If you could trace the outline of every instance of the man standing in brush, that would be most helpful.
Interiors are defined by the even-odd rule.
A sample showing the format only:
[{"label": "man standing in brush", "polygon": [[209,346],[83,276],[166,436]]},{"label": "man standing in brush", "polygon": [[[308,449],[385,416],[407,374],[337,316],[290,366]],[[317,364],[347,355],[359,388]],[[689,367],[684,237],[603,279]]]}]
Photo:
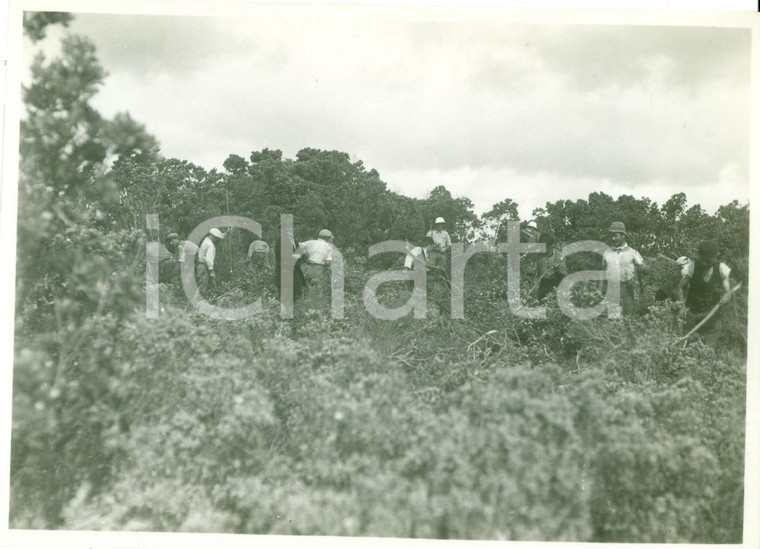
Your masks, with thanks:
[{"label": "man standing in brush", "polygon": [[[275,282],[278,299],[282,301],[283,295],[282,281],[286,278],[285,274],[287,269],[293,269],[292,284],[289,288],[286,288],[286,292],[292,295],[292,301],[298,300],[302,296],[306,281],[301,267],[303,262],[303,258],[295,255],[296,250],[300,247],[300,242],[295,238],[294,226],[299,226],[300,222],[294,219],[291,225],[287,223],[281,227],[280,234],[275,242],[274,250],[275,268]],[[291,264],[287,259],[292,259],[293,263]],[[284,254],[286,262],[282,262]]]},{"label": "man standing in brush", "polygon": [[250,243],[248,250],[247,261],[252,271],[256,273],[265,272],[269,272],[271,269],[270,252],[269,244],[260,238],[257,238]]},{"label": "man standing in brush", "polygon": [[303,271],[308,284],[318,292],[325,292],[329,289],[330,275],[330,267],[333,257],[334,247],[332,243],[334,238],[332,232],[327,229],[321,229],[316,240],[309,240],[301,243],[296,252],[302,255],[303,259]]},{"label": "man standing in brush", "polygon": [[215,291],[217,286],[216,281],[216,273],[214,269],[216,253],[216,245],[224,238],[224,234],[217,228],[212,228],[202,242],[198,252],[196,267],[196,275],[198,290],[202,296],[208,297],[209,288]]},{"label": "man standing in brush", "polygon": [[413,247],[407,254],[404,261],[404,269],[411,270],[415,268],[415,264],[419,264],[423,268],[427,268],[429,261],[429,254],[434,245],[433,239],[429,236],[425,236],[422,240],[420,246]]},{"label": "man standing in brush", "polygon": [[433,241],[434,245],[430,250],[428,260],[430,265],[436,268],[443,269],[447,268],[448,259],[448,254],[451,248],[452,241],[448,232],[445,228],[446,223],[443,217],[436,217],[433,228],[427,234]]},{"label": "man standing in brush", "polygon": [[170,233],[166,238],[167,242],[167,246],[172,253],[175,261],[178,263],[180,271],[183,263],[189,256],[191,261],[193,261],[199,250],[198,246],[187,240],[182,240],[178,233]]},{"label": "man standing in brush", "polygon": [[[684,265],[681,272],[681,280],[678,287],[678,297],[683,304],[682,311],[684,318],[684,330],[688,333],[704,319],[717,304],[724,305],[730,300],[730,283],[729,278],[731,270],[726,264],[719,261],[720,250],[717,242],[712,239],[699,243],[697,259]],[[697,331],[706,344],[714,348],[718,343],[721,333],[720,314],[715,314]]]},{"label": "man standing in brush", "polygon": [[634,280],[638,279],[640,290],[643,290],[642,272],[646,270],[643,259],[640,253],[628,245],[629,236],[623,222],[616,221],[611,224],[609,230],[612,246],[603,254],[607,280],[618,277],[620,284],[620,305],[623,316],[628,317],[633,316],[635,311],[634,286]]}]

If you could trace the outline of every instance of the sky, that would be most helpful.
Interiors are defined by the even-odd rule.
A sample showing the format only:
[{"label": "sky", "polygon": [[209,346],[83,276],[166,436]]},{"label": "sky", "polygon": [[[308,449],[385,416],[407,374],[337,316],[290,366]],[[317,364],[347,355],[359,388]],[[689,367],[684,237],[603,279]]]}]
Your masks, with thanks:
[{"label": "sky", "polygon": [[[67,31],[90,37],[109,76],[93,104],[105,117],[126,110],[160,141],[163,154],[219,170],[230,153],[246,157],[255,149],[280,149],[291,159],[303,147],[343,151],[377,171],[391,190],[421,199],[438,184],[473,201],[478,214],[507,197],[517,202],[523,219],[550,200],[586,198],[591,192],[645,196],[661,204],[674,193],[685,192],[690,204],[700,204],[709,212],[735,199],[745,204],[749,197],[750,30],[706,27],[524,24],[495,19],[454,20],[363,16],[355,11],[338,16],[308,17],[293,9],[229,18],[95,14],[78,13]],[[52,51],[64,31],[55,31],[41,47]]]}]

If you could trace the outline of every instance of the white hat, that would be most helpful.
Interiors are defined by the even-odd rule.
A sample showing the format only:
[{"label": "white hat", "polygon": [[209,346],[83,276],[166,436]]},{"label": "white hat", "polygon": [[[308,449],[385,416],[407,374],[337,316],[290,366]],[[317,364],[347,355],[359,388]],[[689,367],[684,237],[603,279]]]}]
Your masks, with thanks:
[{"label": "white hat", "polygon": [[681,266],[682,267],[687,264],[691,262],[689,258],[685,256],[680,256],[676,261],[677,265]]},{"label": "white hat", "polygon": [[320,230],[320,231],[318,236],[322,238],[333,238],[333,235],[329,230],[325,229]]},{"label": "white hat", "polygon": [[538,229],[538,227],[535,221],[532,220],[528,222],[527,227],[528,228]]},{"label": "white hat", "polygon": [[213,229],[210,229],[209,234],[216,237],[220,239],[224,239],[224,235],[219,229],[215,228],[211,228]]},{"label": "white hat", "polygon": [[434,224],[445,224],[445,221],[443,217],[437,217]]}]

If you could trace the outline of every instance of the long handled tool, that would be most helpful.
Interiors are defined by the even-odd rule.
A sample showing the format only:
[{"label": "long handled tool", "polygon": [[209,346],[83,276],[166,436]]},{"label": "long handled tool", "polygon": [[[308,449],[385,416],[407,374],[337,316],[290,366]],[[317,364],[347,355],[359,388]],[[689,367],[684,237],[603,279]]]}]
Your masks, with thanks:
[{"label": "long handled tool", "polygon": [[[677,259],[674,259],[664,254],[660,253],[657,256],[657,258],[666,260],[671,263],[679,266],[683,266],[682,265]],[[688,257],[685,258],[688,260]]]},{"label": "long handled tool", "polygon": [[664,259],[674,264],[677,264],[677,260],[665,255],[661,253],[659,253],[657,257],[663,259]]},{"label": "long handled tool", "polygon": [[242,288],[242,284],[236,286],[229,290],[221,294],[208,298],[207,301],[211,302],[215,302],[220,299],[229,295]]},{"label": "long handled tool", "polygon": [[[685,335],[676,340],[676,342],[684,341],[687,339],[697,331],[711,318],[716,314],[721,305],[720,303],[717,303],[704,318]],[[729,296],[739,289],[743,285],[740,283],[730,290],[728,294]]]}]

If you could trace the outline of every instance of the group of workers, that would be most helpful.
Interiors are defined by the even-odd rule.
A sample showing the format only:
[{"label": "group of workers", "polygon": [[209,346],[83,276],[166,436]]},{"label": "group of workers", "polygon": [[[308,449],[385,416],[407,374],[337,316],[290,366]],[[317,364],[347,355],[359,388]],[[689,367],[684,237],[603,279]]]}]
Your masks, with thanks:
[{"label": "group of workers", "polygon": [[[680,270],[679,282],[668,296],[658,294],[657,298],[672,297],[680,302],[686,331],[696,327],[705,342],[714,347],[720,335],[720,315],[714,315],[714,310],[727,303],[732,293],[729,280],[731,269],[719,260],[720,251],[717,242],[709,240],[700,243],[696,260],[684,256],[675,260]],[[247,263],[255,273],[271,273],[273,266],[275,285],[280,296],[283,266],[281,262],[283,245],[296,261],[293,267],[293,295],[295,300],[302,296],[305,288],[329,289],[330,267],[335,251],[333,233],[323,228],[316,239],[298,242],[291,226],[276,240],[273,255],[267,242],[258,237],[248,246]],[[215,248],[225,235],[217,228],[211,228],[198,247],[175,233],[166,236],[166,246],[160,244],[148,251],[148,258],[158,262],[159,268],[158,281],[167,282],[178,277],[186,258],[194,258],[196,283],[201,295],[207,296],[216,289]],[[635,280],[643,291],[642,275],[649,269],[639,252],[628,245],[629,235],[623,222],[615,221],[609,227],[610,247],[602,254],[607,277],[620,276],[620,308],[623,317],[631,317],[635,311]],[[531,243],[543,243],[546,247],[543,253],[523,255],[520,270],[532,280],[537,299],[541,301],[556,288],[568,273],[560,245],[548,234],[540,231],[535,221],[530,221],[523,230],[521,240]],[[429,272],[445,275],[452,242],[443,217],[437,217],[432,228],[421,240],[418,246],[410,247],[402,266],[411,270],[421,263]],[[598,289],[604,293],[606,281],[600,281]]]},{"label": "group of workers", "polygon": [[[684,330],[689,334],[695,327],[705,343],[715,348],[721,333],[720,316],[713,313],[728,302],[732,292],[729,279],[731,270],[727,265],[719,260],[720,252],[718,243],[712,239],[699,243],[696,260],[683,256],[675,261],[681,271],[675,291],[666,296],[659,292],[657,299],[671,298],[681,303],[680,315],[684,320]],[[607,280],[617,276],[620,282],[620,312],[623,317],[632,317],[635,312],[635,286],[637,280],[640,293],[644,289],[642,275],[649,271],[641,254],[627,244],[630,238],[623,222],[614,221],[608,229],[610,247],[602,255]],[[549,233],[542,233],[535,221],[531,220],[522,231],[522,241],[529,243],[544,243],[545,253],[525,254],[521,259],[521,274],[527,276],[538,300],[542,302],[550,292],[557,288],[568,272],[560,246]],[[437,218],[434,227],[407,256],[404,265],[406,269],[411,269],[415,261],[421,261],[433,268],[445,268],[447,254],[451,245],[451,239],[444,226],[444,218]],[[597,288],[601,292],[606,292],[606,281],[600,281]]]},{"label": "group of workers", "polygon": [[445,227],[446,221],[441,217],[437,217],[432,228],[421,241],[419,246],[412,247],[408,252],[404,260],[404,268],[408,270],[413,269],[416,262],[420,262],[428,268],[441,272],[446,269],[448,261],[448,255],[450,251],[452,242],[449,234]]},{"label": "group of workers", "polygon": [[[675,260],[680,269],[680,277],[674,293],[670,296],[660,293],[655,297],[661,300],[671,296],[681,303],[680,314],[684,320],[684,329],[687,334],[697,331],[705,343],[712,347],[716,346],[721,334],[721,316],[715,314],[720,307],[727,304],[731,296],[730,276],[731,270],[726,264],[720,261],[720,247],[715,240],[706,240],[699,243],[696,260],[683,256]],[[606,250],[603,257],[608,279],[614,274],[620,277],[620,305],[623,316],[630,317],[635,312],[634,289],[636,278],[643,292],[642,273],[646,273],[648,269],[640,253],[628,245],[629,236],[623,223],[618,221],[612,223],[609,229],[611,247]]]},{"label": "group of workers", "polygon": [[[169,233],[165,239],[165,244],[155,243],[147,248],[146,261],[141,262],[149,270],[158,264],[158,274],[156,278],[158,282],[170,283],[179,279],[185,261],[194,261],[194,270],[197,288],[202,296],[208,296],[216,290],[216,272],[215,268],[217,244],[226,237],[219,228],[211,228],[199,246],[188,240],[182,240],[177,233]],[[317,239],[299,242],[295,238],[291,229],[286,235],[292,253],[298,257],[294,271],[294,282],[296,297],[300,297],[305,286],[320,286],[329,276],[329,267],[334,255],[333,233],[326,229],[320,231]],[[257,237],[249,246],[246,261],[251,270],[258,273],[269,273],[275,267],[275,280],[279,291],[280,277],[280,258],[282,242],[279,238],[275,244],[275,253],[271,255],[269,244]]]}]

